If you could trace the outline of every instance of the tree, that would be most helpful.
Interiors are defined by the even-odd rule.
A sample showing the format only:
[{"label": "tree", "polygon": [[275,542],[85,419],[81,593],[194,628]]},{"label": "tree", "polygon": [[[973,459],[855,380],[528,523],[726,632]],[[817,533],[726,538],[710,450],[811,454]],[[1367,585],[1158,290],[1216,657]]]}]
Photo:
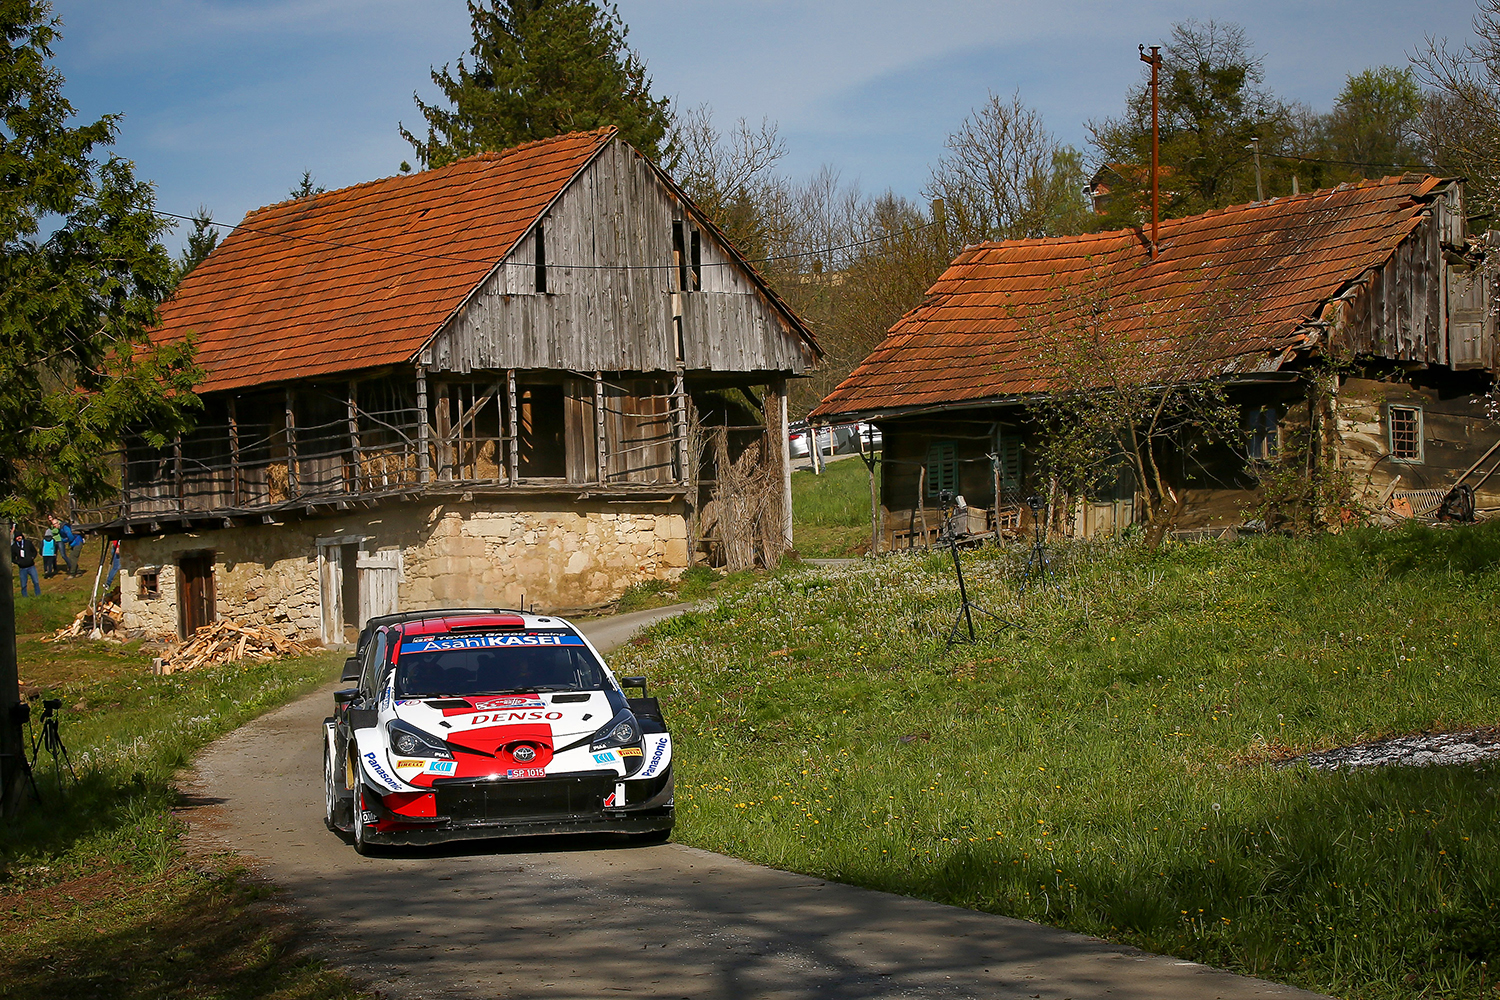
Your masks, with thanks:
[{"label": "tree", "polygon": [[[192,361],[192,344],[151,345],[145,332],[155,323],[155,305],[173,281],[173,263],[158,239],[167,227],[154,212],[152,186],[135,178],[130,162],[101,154],[117,136],[118,115],[79,125],[62,91],[63,78],[50,63],[59,27],[46,0],[0,0],[0,170],[5,175],[0,191],[0,381],[7,389],[0,397],[0,520],[13,521],[44,513],[72,499],[85,504],[103,502],[118,491],[112,452],[128,429],[142,431],[157,445],[185,426],[196,400],[191,390],[199,375]],[[18,701],[13,602],[8,545],[0,547],[0,754],[19,754],[22,736],[11,710]],[[9,811],[19,803],[19,757],[0,756],[0,801]]]},{"label": "tree", "polygon": [[790,186],[772,171],[787,150],[776,125],[767,118],[754,128],[741,118],[728,133],[721,133],[713,123],[712,109],[703,104],[683,115],[674,125],[670,141],[677,163],[676,179],[698,208],[708,216],[742,255],[754,261],[787,251],[795,226],[792,215]]},{"label": "tree", "polygon": [[[1252,141],[1258,139],[1263,151],[1299,152],[1283,147],[1297,136],[1296,111],[1264,89],[1261,59],[1251,54],[1247,35],[1239,25],[1189,20],[1173,24],[1171,40],[1163,53],[1159,87],[1160,179],[1163,215],[1177,218],[1256,199],[1256,188]],[[1129,92],[1125,116],[1088,124],[1104,166],[1123,165],[1131,169],[1117,170],[1121,184],[1114,192],[1103,224],[1109,229],[1138,224],[1149,206],[1152,128],[1148,69],[1144,80]],[[1288,192],[1291,167],[1275,159],[1263,162],[1266,191]]]},{"label": "tree", "polygon": [[1347,161],[1336,165],[1347,168],[1358,176],[1373,177],[1403,172],[1406,167],[1422,163],[1425,157],[1418,129],[1426,101],[1411,69],[1380,67],[1349,76],[1325,123],[1328,159]]},{"label": "tree", "polygon": [[187,244],[175,265],[173,288],[180,282],[217,247],[220,235],[212,220],[211,214],[206,207],[200,206],[192,217],[193,231],[189,235]]},{"label": "tree", "polygon": [[1235,311],[1208,279],[1189,279],[1190,294],[1178,293],[1197,304],[1190,310],[1118,291],[1120,274],[1098,261],[1081,277],[1057,288],[1045,303],[1012,312],[1036,347],[1050,387],[1027,408],[1040,436],[1040,458],[1058,490],[1080,500],[1126,475],[1144,502],[1143,520],[1148,544],[1157,545],[1169,527],[1178,497],[1163,471],[1164,458],[1206,444],[1232,442],[1239,434],[1239,416],[1214,374],[1217,335]]},{"label": "tree", "polygon": [[933,170],[925,192],[930,199],[942,199],[951,253],[964,246],[988,240],[1066,235],[1083,231],[1091,222],[1080,153],[1056,140],[1036,111],[1022,104],[1018,91],[1008,101],[991,92],[986,103],[974,111],[946,141],[947,152]]},{"label": "tree", "polygon": [[447,65],[430,73],[450,107],[415,100],[427,126],[425,139],[400,126],[400,133],[414,148],[421,165],[434,168],[477,152],[498,150],[560,134],[614,125],[627,142],[653,158],[660,157],[671,123],[668,101],[652,96],[644,62],[625,44],[628,31],[613,4],[585,0],[468,0],[474,42],[469,51],[473,64],[459,58],[456,74]]},{"label": "tree", "polygon": [[293,200],[303,200],[326,192],[326,187],[316,184],[309,170],[304,170],[301,180],[289,190],[289,198]]},{"label": "tree", "polygon": [[1436,165],[1445,173],[1466,177],[1467,214],[1494,219],[1500,212],[1500,0],[1478,0],[1479,13],[1474,18],[1475,38],[1461,47],[1450,49],[1447,41],[1428,38],[1424,48],[1412,60],[1418,79],[1430,89],[1419,128]]}]

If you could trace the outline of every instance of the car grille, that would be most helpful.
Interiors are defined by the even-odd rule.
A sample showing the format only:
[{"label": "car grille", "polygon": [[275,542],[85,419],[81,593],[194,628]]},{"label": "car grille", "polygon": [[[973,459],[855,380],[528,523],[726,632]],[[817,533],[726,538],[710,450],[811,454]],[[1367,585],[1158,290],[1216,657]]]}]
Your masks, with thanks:
[{"label": "car grille", "polygon": [[435,782],[437,814],[458,821],[497,822],[570,817],[579,814],[598,814],[618,779],[612,774],[475,782]]}]

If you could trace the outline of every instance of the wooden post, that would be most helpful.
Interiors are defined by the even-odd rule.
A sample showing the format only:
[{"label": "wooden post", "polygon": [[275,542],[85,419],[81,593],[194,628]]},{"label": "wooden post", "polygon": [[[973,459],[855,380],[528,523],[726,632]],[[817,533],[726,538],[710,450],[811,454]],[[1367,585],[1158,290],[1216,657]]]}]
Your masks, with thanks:
[{"label": "wooden post", "polygon": [[674,439],[678,471],[678,482],[687,482],[689,478],[688,469],[688,430],[687,401],[683,369],[679,366],[675,376],[673,389]]},{"label": "wooden post", "polygon": [[238,507],[240,503],[242,484],[239,449],[239,435],[237,417],[236,397],[230,396],[227,402],[228,425],[230,448],[231,472],[231,507]]},{"label": "wooden post", "polygon": [[598,482],[603,484],[608,482],[608,452],[606,439],[605,398],[602,372],[594,371],[594,382],[596,437],[596,457],[598,468]]},{"label": "wooden post", "polygon": [[425,365],[417,364],[416,369],[417,401],[419,413],[417,466],[419,483],[429,483],[431,477],[430,460],[430,424],[428,414],[428,397]]},{"label": "wooden post", "polygon": [[924,549],[927,543],[927,524],[925,512],[925,496],[927,480],[927,463],[923,462],[919,470],[919,486],[917,499],[918,503],[917,507],[920,521],[923,540]]},{"label": "wooden post", "polygon": [[[121,502],[122,520],[128,523],[130,516],[130,489],[129,466],[130,457],[128,439],[122,439],[121,450],[122,459],[121,478]],[[0,681],[0,687],[3,687],[3,681]],[[8,581],[4,585],[9,586]]]},{"label": "wooden post", "polygon": [[439,382],[436,386],[436,410],[435,429],[437,444],[437,480],[449,480],[453,478],[452,461],[453,447],[452,436],[453,430],[452,426],[449,385],[445,382]]},{"label": "wooden post", "polygon": [[182,448],[180,434],[173,439],[173,472],[174,494],[176,501],[176,508],[178,513],[182,513],[185,509],[184,498],[184,489],[182,463]]},{"label": "wooden post", "polygon": [[347,396],[348,433],[350,440],[350,453],[353,467],[351,476],[346,481],[352,488],[351,493],[363,493],[362,478],[362,461],[359,430],[357,395],[357,383],[352,380],[348,383]]},{"label": "wooden post", "polygon": [[14,596],[9,547],[9,540],[15,527],[8,521],[3,521],[8,538],[0,549],[0,814],[14,816],[27,796],[25,760],[26,740],[17,709],[21,703],[17,657]]},{"label": "wooden post", "polygon": [[876,471],[877,463],[874,457],[873,445],[871,440],[871,450],[867,463],[870,489],[872,534],[870,551],[872,555],[879,555],[883,533],[881,529],[880,516],[879,493],[876,480]]},{"label": "wooden post", "polygon": [[507,395],[509,435],[508,444],[508,479],[511,486],[517,482],[519,469],[519,432],[517,387],[515,370],[507,370]]},{"label": "wooden post", "polygon": [[292,387],[285,389],[285,434],[287,446],[288,484],[288,500],[300,492],[299,485],[295,419],[293,403],[294,399]]},{"label": "wooden post", "polygon": [[781,467],[783,486],[783,537],[786,548],[791,549],[793,545],[791,482],[791,463],[788,442],[788,404],[785,379],[777,379],[768,384],[763,402],[763,411],[767,425],[768,463],[773,469],[778,463]]}]

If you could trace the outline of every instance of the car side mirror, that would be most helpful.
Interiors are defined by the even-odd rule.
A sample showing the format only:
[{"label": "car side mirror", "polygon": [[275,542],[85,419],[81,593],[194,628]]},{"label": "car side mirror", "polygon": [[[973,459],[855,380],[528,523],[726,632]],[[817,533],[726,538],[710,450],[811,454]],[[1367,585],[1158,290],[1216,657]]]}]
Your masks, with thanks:
[{"label": "car side mirror", "polygon": [[647,682],[645,677],[641,676],[632,676],[619,679],[622,688],[629,687],[640,688],[642,698],[647,697]]},{"label": "car side mirror", "polygon": [[349,657],[345,661],[341,678],[341,682],[357,682],[361,675],[361,666],[357,657]]},{"label": "car side mirror", "polygon": [[336,690],[334,696],[335,705],[340,708],[346,707],[359,699],[362,693],[358,688]]}]

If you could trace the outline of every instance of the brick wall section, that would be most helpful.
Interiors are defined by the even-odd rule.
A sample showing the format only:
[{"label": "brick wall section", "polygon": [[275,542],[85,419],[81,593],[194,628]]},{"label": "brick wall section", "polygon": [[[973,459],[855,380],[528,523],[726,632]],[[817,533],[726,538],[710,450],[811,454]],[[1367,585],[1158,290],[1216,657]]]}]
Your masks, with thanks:
[{"label": "brick wall section", "polygon": [[[309,639],[319,637],[322,613],[317,540],[364,535],[363,552],[400,551],[402,568],[397,598],[401,609],[452,606],[516,606],[524,592],[527,603],[551,611],[596,607],[614,600],[631,584],[655,578],[675,579],[688,564],[686,521],[678,505],[657,504],[583,505],[568,511],[501,510],[471,503],[387,508],[347,516],[140,538],[127,536],[121,543],[122,605],[126,628],[135,634],[169,637],[178,631],[177,563],[184,553],[214,551],[216,603],[219,616],[268,626]],[[158,597],[139,596],[139,573],[158,566]]]}]

